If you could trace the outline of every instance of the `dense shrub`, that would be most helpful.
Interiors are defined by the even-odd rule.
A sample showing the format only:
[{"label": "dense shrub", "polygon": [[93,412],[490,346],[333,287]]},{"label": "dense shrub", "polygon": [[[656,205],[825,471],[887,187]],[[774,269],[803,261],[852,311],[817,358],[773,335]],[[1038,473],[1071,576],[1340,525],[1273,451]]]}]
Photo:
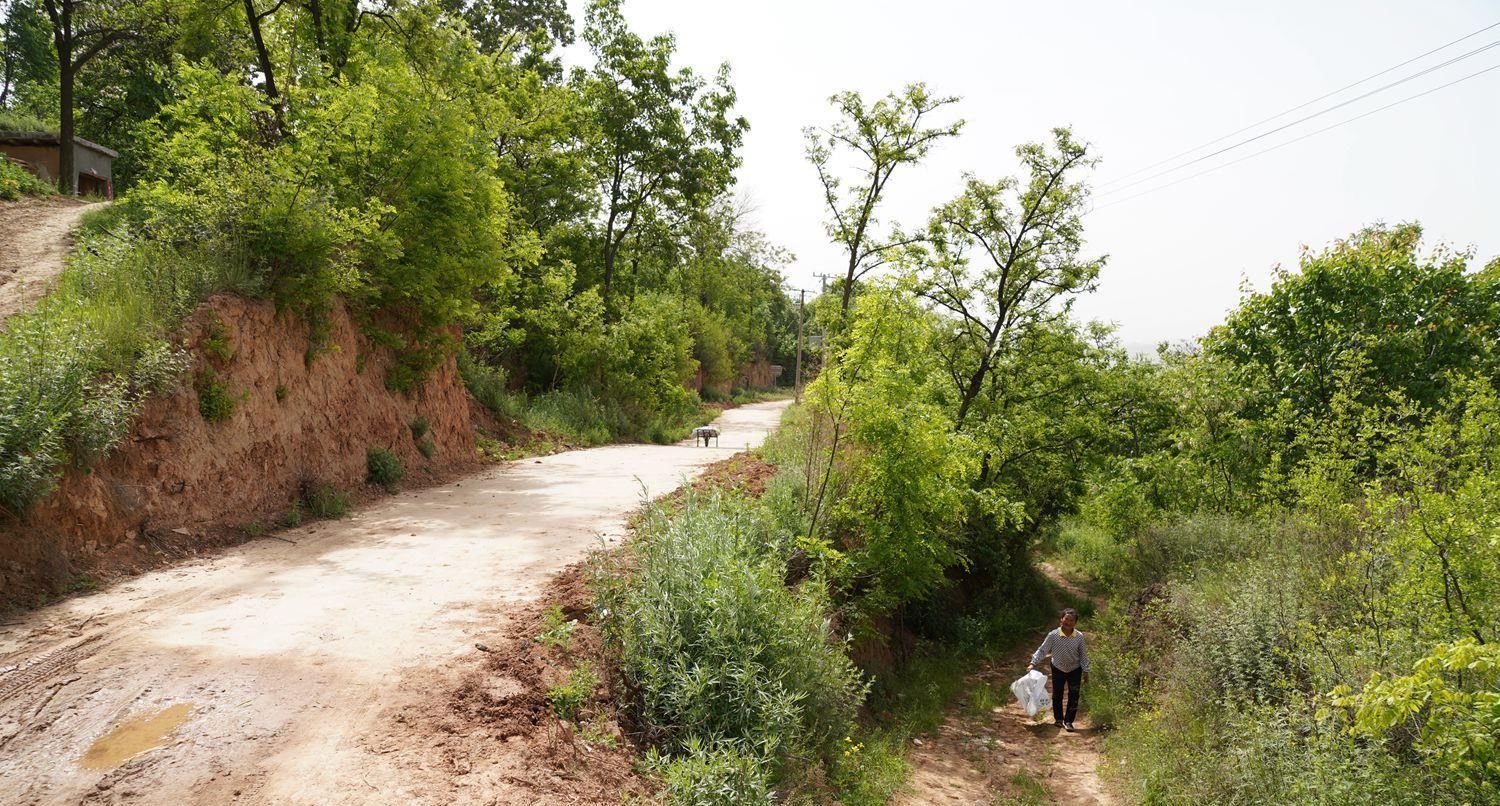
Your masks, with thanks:
[{"label": "dense shrub", "polygon": [[549,688],[547,696],[555,714],[559,719],[576,722],[579,718],[583,708],[592,698],[599,681],[598,675],[590,668],[581,666],[570,672],[565,681]]},{"label": "dense shrub", "polygon": [[662,784],[662,795],[669,806],[770,806],[778,801],[771,783],[768,767],[758,755],[733,748],[712,750],[693,739],[680,753],[666,757],[652,751],[647,758],[647,769],[659,777]]},{"label": "dense shrub", "polygon": [[754,757],[779,772],[790,759],[813,759],[828,755],[847,734],[864,687],[838,642],[829,634],[827,596],[816,584],[785,585],[785,558],[768,548],[782,542],[767,534],[769,523],[758,509],[730,496],[691,496],[675,517],[659,508],[650,511],[632,551],[632,572],[617,576],[618,568],[596,576],[607,636],[620,647],[624,677],[640,698],[634,705],[654,744],[669,756],[709,753],[688,766],[704,775],[717,774],[723,763],[737,769],[738,759]]},{"label": "dense shrub", "polygon": [[1124,597],[1151,586],[1109,629],[1117,634],[1097,650],[1095,697],[1121,729],[1109,744],[1133,796],[1148,802],[1488,802],[1496,797],[1494,652],[1500,554],[1485,547],[1492,539],[1500,477],[1495,468],[1500,395],[1487,378],[1447,378],[1448,395],[1427,409],[1394,397],[1384,406],[1342,409],[1353,398],[1338,392],[1330,419],[1303,422],[1296,438],[1310,448],[1278,483],[1298,495],[1294,507],[1264,506],[1255,516],[1165,513],[1126,539],[1126,570],[1115,577]]},{"label": "dense shrub", "polygon": [[242,394],[234,393],[228,383],[210,368],[205,368],[199,372],[195,385],[198,394],[200,415],[209,423],[220,423],[230,419],[243,398]]},{"label": "dense shrub", "polygon": [[17,515],[50,490],[67,462],[87,463],[104,455],[124,438],[145,396],[165,389],[179,377],[187,362],[182,352],[165,338],[170,325],[209,289],[233,283],[232,278],[180,253],[140,254],[133,249],[133,240],[117,230],[81,234],[82,249],[70,262],[55,291],[34,310],[11,318],[0,336],[0,508]]}]

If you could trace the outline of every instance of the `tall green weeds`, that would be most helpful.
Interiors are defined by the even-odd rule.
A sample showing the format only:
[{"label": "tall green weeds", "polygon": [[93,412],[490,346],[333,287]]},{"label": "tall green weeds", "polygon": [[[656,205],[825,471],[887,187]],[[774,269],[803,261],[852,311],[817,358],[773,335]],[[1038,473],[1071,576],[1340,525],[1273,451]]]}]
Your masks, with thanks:
[{"label": "tall green weeds", "polygon": [[84,465],[103,456],[124,438],[144,398],[173,384],[186,366],[186,354],[166,338],[173,327],[204,298],[217,291],[255,292],[258,288],[241,264],[197,249],[178,250],[138,241],[108,212],[91,216],[56,290],[33,310],[11,319],[0,336],[0,507],[16,516],[52,489],[68,463]]}]

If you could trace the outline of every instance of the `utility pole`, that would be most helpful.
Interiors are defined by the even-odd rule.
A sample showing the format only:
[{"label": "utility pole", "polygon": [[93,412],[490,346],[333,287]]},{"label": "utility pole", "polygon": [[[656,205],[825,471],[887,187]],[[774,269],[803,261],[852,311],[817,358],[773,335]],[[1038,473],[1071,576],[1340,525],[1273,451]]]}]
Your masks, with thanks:
[{"label": "utility pole", "polygon": [[804,340],[804,327],[805,289],[799,289],[799,298],[796,365],[795,369],[794,390],[794,401],[800,405],[802,394],[802,376]]}]

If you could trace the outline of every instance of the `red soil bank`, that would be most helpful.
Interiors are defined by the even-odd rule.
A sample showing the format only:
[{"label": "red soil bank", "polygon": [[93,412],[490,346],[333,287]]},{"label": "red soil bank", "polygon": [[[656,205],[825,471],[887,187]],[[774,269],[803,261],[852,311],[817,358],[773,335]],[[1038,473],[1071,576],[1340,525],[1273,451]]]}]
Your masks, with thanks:
[{"label": "red soil bank", "polygon": [[[309,483],[325,483],[346,491],[364,486],[368,448],[388,448],[403,460],[409,482],[440,476],[477,463],[468,396],[450,358],[408,395],[384,387],[390,354],[366,342],[342,305],[330,312],[330,348],[308,365],[308,324],[293,316],[276,314],[272,303],[219,295],[198,308],[177,335],[192,351],[194,366],[172,390],[147,401],[127,441],[91,470],[69,469],[56,492],[34,506],[22,521],[0,524],[0,605],[30,605],[43,593],[55,593],[88,577],[105,578],[136,571],[211,546],[241,540],[258,525],[275,526]],[[201,415],[194,379],[211,366],[239,402],[230,419],[212,424]],[[434,449],[431,459],[421,454],[410,423],[425,417]],[[201,348],[205,338],[223,336],[233,352],[228,360],[207,356]]]}]

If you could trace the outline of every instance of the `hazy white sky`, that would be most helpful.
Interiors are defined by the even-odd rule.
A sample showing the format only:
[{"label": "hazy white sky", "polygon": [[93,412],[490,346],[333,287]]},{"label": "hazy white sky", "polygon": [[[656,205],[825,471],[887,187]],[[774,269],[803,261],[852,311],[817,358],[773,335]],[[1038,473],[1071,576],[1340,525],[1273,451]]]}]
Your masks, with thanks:
[{"label": "hazy white sky", "polygon": [[[930,208],[955,194],[964,170],[990,179],[1015,172],[1014,146],[1064,124],[1095,145],[1104,162],[1096,174],[1100,184],[1301,103],[1500,20],[1500,2],[1319,2],[1276,0],[1226,3],[1075,0],[1071,2],[901,2],[626,0],[626,15],[640,34],[675,31],[682,63],[707,71],[723,60],[732,64],[741,113],[750,121],[739,190],[756,208],[754,224],[797,255],[790,280],[817,289],[816,272],[837,273],[840,260],[825,236],[819,184],[803,155],[802,127],[831,121],[830,93],[852,88],[872,97],[919,79],[941,93],[963,96],[957,113],[969,122],[962,137],[941,146],[925,164],[893,178],[882,219],[915,226]],[[1078,303],[1083,317],[1115,322],[1128,346],[1199,336],[1235,304],[1244,278],[1263,286],[1274,264],[1294,264],[1302,244],[1318,247],[1369,223],[1420,220],[1431,242],[1474,247],[1481,263],[1500,252],[1500,69],[1253,159],[1127,202],[1103,205],[1500,63],[1500,46],[1427,76],[1183,171],[1101,199],[1086,223],[1091,250],[1111,256],[1097,292]],[[1294,118],[1499,39],[1499,27],[1286,119]]]}]

